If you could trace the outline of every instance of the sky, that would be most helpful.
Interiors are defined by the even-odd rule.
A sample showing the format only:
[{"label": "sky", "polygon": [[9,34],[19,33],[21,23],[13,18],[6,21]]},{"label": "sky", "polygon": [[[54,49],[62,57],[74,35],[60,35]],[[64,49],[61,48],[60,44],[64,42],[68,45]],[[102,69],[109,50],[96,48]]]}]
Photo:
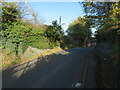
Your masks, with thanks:
[{"label": "sky", "polygon": [[82,11],[82,6],[77,2],[29,2],[29,4],[32,9],[35,13],[37,13],[38,20],[43,20],[44,22],[44,24],[51,25],[52,21],[57,20],[59,23],[59,19],[61,15],[61,24],[64,23],[62,26],[65,32],[67,29],[69,24],[79,17],[80,16],[84,16],[83,9]]}]

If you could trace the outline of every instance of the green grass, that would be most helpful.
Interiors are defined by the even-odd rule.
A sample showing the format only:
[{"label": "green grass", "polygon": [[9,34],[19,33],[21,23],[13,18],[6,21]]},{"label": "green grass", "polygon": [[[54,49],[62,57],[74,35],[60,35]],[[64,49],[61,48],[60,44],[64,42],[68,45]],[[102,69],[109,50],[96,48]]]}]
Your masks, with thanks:
[{"label": "green grass", "polygon": [[10,64],[2,64],[2,67],[5,67],[9,65]]},{"label": "green grass", "polygon": [[[12,56],[8,55],[7,54],[6,58],[4,58],[3,63],[2,65],[3,69],[9,68],[11,66],[22,63],[33,60],[34,59],[38,59],[36,58],[44,56],[49,55],[62,50],[61,48],[57,47],[56,48],[49,50],[45,52],[36,54],[37,55],[32,55],[28,57],[23,59],[17,58],[17,57],[13,59],[8,59],[10,60],[6,59],[9,57],[9,58]],[[6,62],[5,63],[5,61],[6,61]],[[9,61],[9,62],[8,63],[8,61]]]},{"label": "green grass", "polygon": [[15,60],[10,63],[15,64],[16,64],[20,62],[20,60]]}]

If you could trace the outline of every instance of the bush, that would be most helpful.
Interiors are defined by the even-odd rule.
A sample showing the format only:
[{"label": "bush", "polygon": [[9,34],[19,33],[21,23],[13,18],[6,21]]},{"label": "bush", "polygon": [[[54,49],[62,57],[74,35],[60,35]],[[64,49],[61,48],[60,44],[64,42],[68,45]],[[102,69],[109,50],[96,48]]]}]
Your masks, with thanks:
[{"label": "bush", "polygon": [[40,49],[48,49],[49,47],[48,41],[47,38],[46,38],[42,36],[38,36],[40,37],[33,42],[31,44],[32,47]]}]

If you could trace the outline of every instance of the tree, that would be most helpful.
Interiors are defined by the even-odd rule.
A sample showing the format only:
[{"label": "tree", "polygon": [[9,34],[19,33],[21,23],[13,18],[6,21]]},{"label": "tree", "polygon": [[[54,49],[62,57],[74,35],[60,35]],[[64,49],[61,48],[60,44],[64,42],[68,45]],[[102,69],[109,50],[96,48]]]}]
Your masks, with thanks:
[{"label": "tree", "polygon": [[91,37],[90,24],[89,20],[87,20],[87,19],[82,17],[78,17],[78,19],[74,21],[74,22],[70,24],[68,30],[67,29],[68,35],[74,40],[72,41],[76,41],[75,42],[79,47],[82,43],[82,45],[86,45],[85,44],[90,37]]},{"label": "tree", "polygon": [[2,27],[3,27],[1,32],[2,34],[2,40],[3,38],[2,42],[4,46],[3,48],[5,49],[5,45],[7,41],[10,41],[13,45],[15,49],[16,56],[18,56],[18,48],[20,44],[21,43],[22,43],[27,39],[25,38],[29,37],[30,33],[32,30],[31,26],[21,20],[22,19],[21,15],[22,16],[21,10],[19,9],[21,9],[19,5],[20,4],[13,2],[15,3],[9,2],[11,3],[7,2],[2,2],[2,23],[3,21]]},{"label": "tree", "polygon": [[5,23],[9,23],[10,24],[19,20],[20,18],[21,20],[21,15],[20,8],[17,8],[20,6],[18,4],[14,2],[15,3],[11,3],[3,2],[2,5],[2,23],[4,24]]},{"label": "tree", "polygon": [[104,24],[105,24],[105,20],[108,19],[108,18],[110,14],[110,10],[112,10],[112,4],[116,2],[81,2],[82,6],[83,4],[83,9],[86,15],[84,16],[87,18],[91,19],[92,22],[94,26],[99,25],[100,26]]},{"label": "tree", "polygon": [[54,47],[50,45],[52,45],[52,43],[56,43],[61,41],[64,34],[62,30],[62,27],[56,23],[58,22],[56,20],[52,22],[52,26],[48,26],[48,27],[44,34],[46,38],[47,37],[49,40],[49,44],[52,49]]},{"label": "tree", "polygon": [[10,39],[9,40],[15,47],[15,51],[17,57],[18,55],[18,48],[20,43],[24,42],[27,38],[28,37],[30,36],[30,31],[31,33],[32,29],[29,25],[24,24],[26,23],[20,22],[15,22],[17,23],[13,23],[12,25],[8,25],[10,26],[5,30],[6,31],[2,30],[2,34],[5,35],[6,35],[6,39]]},{"label": "tree", "polygon": [[97,41],[107,41],[112,43],[118,41],[118,38],[120,34],[119,35],[120,29],[120,2],[82,2],[84,3],[80,3],[82,4],[84,8],[84,12],[86,13],[85,17],[91,20],[93,24],[91,25],[98,29],[96,36],[97,37]]},{"label": "tree", "polygon": [[2,13],[1,11],[2,15],[2,24],[3,22],[2,27],[2,40],[3,38],[2,43],[4,46],[3,48],[5,48],[5,43],[7,42],[8,38],[7,36],[11,33],[7,31],[9,30],[7,30],[9,26],[10,25],[11,25],[15,22],[16,22],[21,19],[21,15],[20,10],[18,7],[19,7],[17,3],[13,2],[15,3],[2,2],[1,5],[2,3]]}]

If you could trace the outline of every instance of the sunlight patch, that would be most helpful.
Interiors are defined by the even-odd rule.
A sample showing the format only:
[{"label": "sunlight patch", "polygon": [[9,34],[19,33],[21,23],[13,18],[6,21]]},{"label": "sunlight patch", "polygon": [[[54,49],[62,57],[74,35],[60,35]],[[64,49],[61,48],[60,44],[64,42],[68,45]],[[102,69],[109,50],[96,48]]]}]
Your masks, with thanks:
[{"label": "sunlight patch", "polygon": [[73,89],[74,88],[78,88],[81,87],[81,83],[77,83],[79,82],[72,84]]}]

